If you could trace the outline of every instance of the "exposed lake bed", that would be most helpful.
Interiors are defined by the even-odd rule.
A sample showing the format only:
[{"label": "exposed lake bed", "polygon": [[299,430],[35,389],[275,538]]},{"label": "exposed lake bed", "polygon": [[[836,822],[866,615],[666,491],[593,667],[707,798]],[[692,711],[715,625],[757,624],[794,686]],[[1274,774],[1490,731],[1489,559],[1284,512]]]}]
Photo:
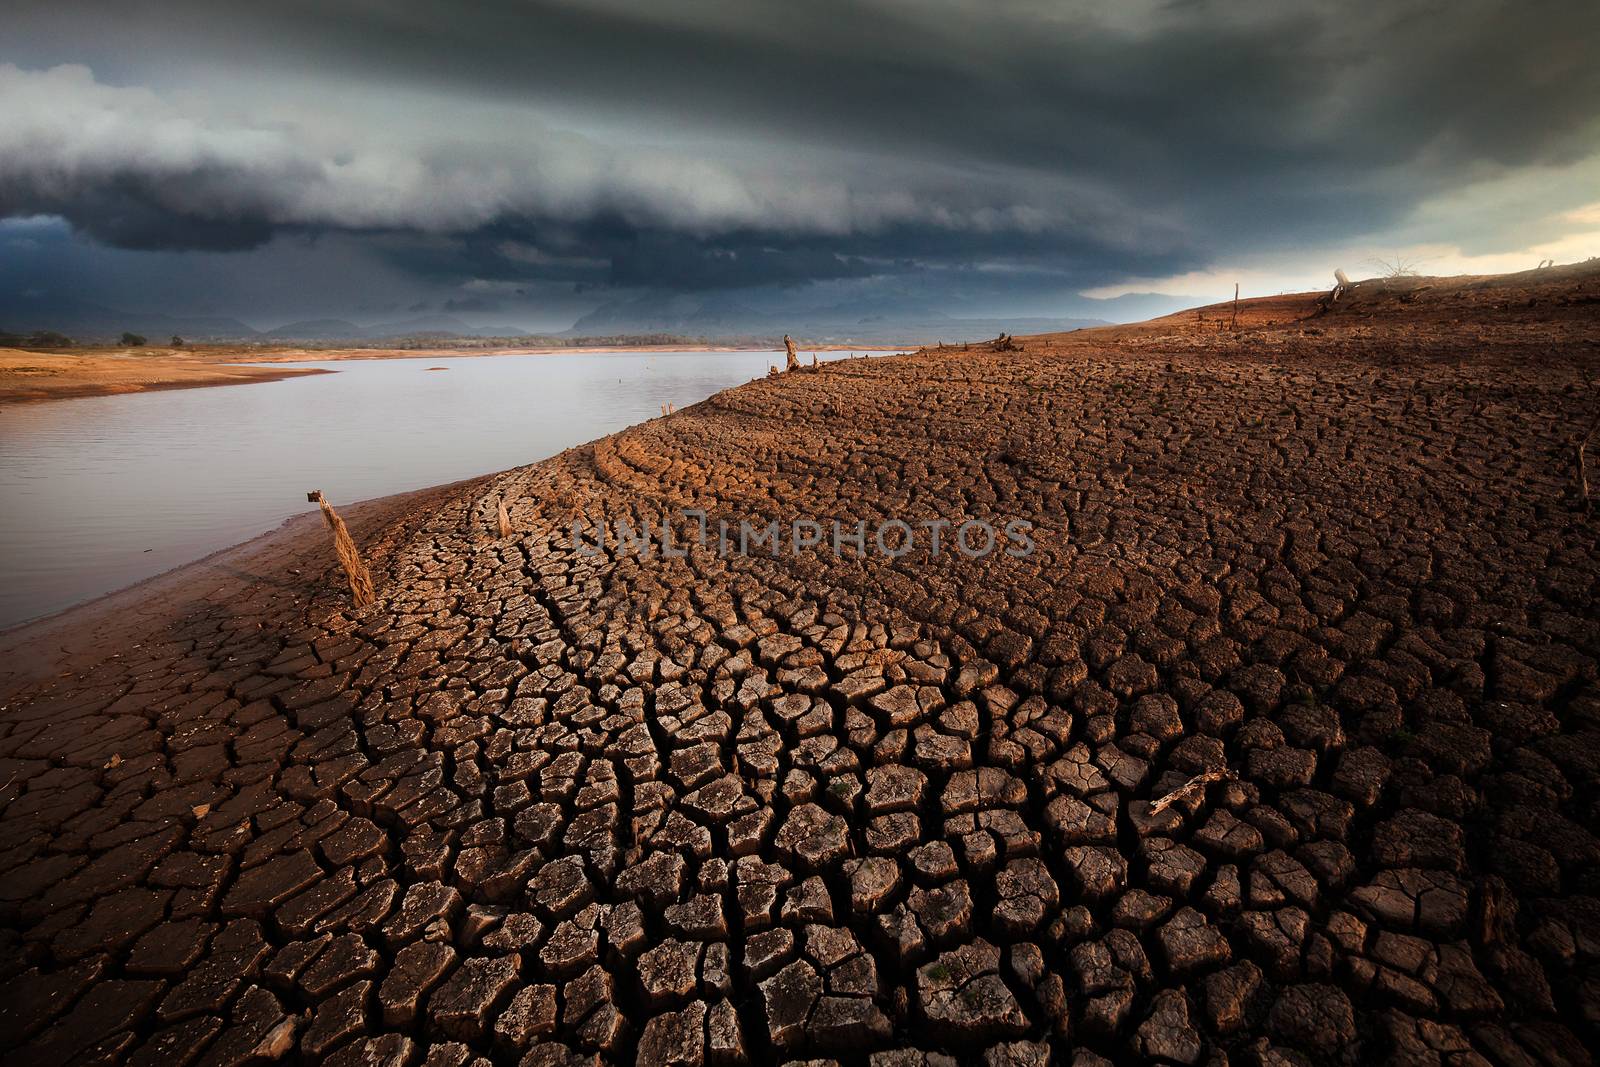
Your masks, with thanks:
[{"label": "exposed lake bed", "polygon": [[[1522,278],[1364,285],[1320,316],[1317,293],[1251,301],[1220,330],[1218,306],[1132,327],[925,351],[772,375],[503,473],[352,505],[329,479],[284,484],[296,507],[316,487],[340,503],[377,595],[356,605],[317,515],[0,639],[1,825],[14,843],[0,901],[14,927],[11,999],[19,1063],[117,1061],[253,1064],[265,1042],[287,1062],[434,1062],[761,1063],[856,1050],[888,1062],[1067,1062],[1066,1041],[1098,1057],[1183,1063],[1268,1038],[1380,1060],[1412,1032],[1517,1053],[1495,1061],[1586,1063],[1588,1005],[1581,952],[1507,955],[1519,914],[1593,943],[1597,548],[1570,437],[1593,422],[1598,267]],[[575,515],[629,522],[694,507],[713,520],[807,516],[869,523],[1023,515],[1035,523],[1032,554],[724,551],[718,543],[639,555],[621,534],[598,551],[564,536]],[[408,370],[384,411],[359,419],[328,397],[311,414],[443,439],[399,400],[423,380],[443,394],[468,372]],[[1404,1016],[1361,977],[1395,963],[1399,939],[1424,965]],[[559,420],[568,394],[548,378],[529,409]],[[1509,815],[1481,818],[1474,798],[1503,796]]]}]

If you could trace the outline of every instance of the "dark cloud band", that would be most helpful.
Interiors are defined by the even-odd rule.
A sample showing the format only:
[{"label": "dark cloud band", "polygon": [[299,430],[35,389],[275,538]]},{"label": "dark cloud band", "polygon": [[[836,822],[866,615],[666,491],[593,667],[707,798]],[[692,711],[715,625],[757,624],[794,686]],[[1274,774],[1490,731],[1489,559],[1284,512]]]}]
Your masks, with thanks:
[{"label": "dark cloud band", "polygon": [[[996,262],[1082,286],[1197,268],[1220,257],[1388,228],[1421,203],[1488,175],[1581,160],[1600,150],[1600,71],[1586,51],[1600,36],[1600,6],[1587,3],[1407,0],[1386,3],[1146,0],[1123,5],[871,0],[695,2],[495,0],[469,5],[420,0],[351,4],[177,0],[116,10],[72,0],[14,5],[0,92],[0,215],[56,214],[104,245],[138,249],[251,250],[282,234],[358,234],[374,254],[446,286],[473,278],[691,290],[917,275]],[[89,69],[44,70],[56,60],[86,63]],[[230,94],[227,70],[249,84]]]}]

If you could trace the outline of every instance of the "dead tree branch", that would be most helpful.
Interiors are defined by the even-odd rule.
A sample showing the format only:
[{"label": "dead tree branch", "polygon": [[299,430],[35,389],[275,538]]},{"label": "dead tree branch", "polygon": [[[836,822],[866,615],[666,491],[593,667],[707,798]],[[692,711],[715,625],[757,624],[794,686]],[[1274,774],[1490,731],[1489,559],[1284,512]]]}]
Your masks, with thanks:
[{"label": "dead tree branch", "polygon": [[1330,292],[1318,299],[1319,314],[1324,313],[1332,309],[1333,305],[1353,286],[1342,269],[1336,269],[1334,273],[1336,278],[1336,284]]},{"label": "dead tree branch", "polygon": [[1155,801],[1149,809],[1149,815],[1156,816],[1173,804],[1191,795],[1210,783],[1237,777],[1233,771],[1225,769],[1213,769],[1195,776],[1181,786]]},{"label": "dead tree branch", "polygon": [[324,518],[333,535],[336,555],[345,572],[354,605],[360,607],[374,603],[376,598],[372,579],[355,543],[345,524],[324,497],[321,490],[314,490],[307,493],[308,501],[319,504]]}]

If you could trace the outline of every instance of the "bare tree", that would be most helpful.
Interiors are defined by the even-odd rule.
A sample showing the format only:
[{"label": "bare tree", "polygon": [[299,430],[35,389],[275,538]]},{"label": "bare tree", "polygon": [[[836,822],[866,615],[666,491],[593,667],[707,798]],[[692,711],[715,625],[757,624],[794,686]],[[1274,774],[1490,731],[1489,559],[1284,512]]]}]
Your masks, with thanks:
[{"label": "bare tree", "polygon": [[1398,252],[1391,261],[1377,256],[1366,261],[1376,270],[1378,277],[1388,279],[1415,277],[1420,275],[1420,267],[1424,261],[1420,259],[1406,257]]}]

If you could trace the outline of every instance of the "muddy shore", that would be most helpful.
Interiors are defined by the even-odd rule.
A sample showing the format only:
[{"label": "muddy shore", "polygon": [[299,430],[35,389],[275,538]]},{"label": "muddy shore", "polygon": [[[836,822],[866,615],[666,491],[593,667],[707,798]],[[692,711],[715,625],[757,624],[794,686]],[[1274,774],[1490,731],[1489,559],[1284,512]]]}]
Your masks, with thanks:
[{"label": "muddy shore", "polygon": [[[1130,327],[839,363],[758,381],[533,466],[349,511],[381,592],[378,605],[355,611],[339,590],[322,528],[303,522],[99,604],[5,636],[0,751],[0,1049],[18,1063],[737,1063],[821,1057],[892,1064],[1057,1062],[1583,1064],[1600,1040],[1600,557],[1594,516],[1577,503],[1575,446],[1600,413],[1600,273],[1592,265],[1501,279],[1409,280],[1357,289],[1320,317],[1308,296],[1213,307]],[[685,508],[728,522],[1032,521],[1032,555],[794,553],[668,558],[578,551],[567,534],[574,516],[640,525]],[[495,537],[495,502],[504,497],[516,536]]]},{"label": "muddy shore", "polygon": [[[330,536],[317,510],[309,510],[254,538],[90,601],[17,626],[0,629],[0,706],[49,678],[72,678],[192,615],[220,604],[237,613],[240,605],[259,602],[273,618],[307,603],[326,588]],[[481,478],[344,505],[339,510],[354,534],[381,550],[385,531],[393,525],[404,531],[407,519],[440,499],[464,491]]]}]

